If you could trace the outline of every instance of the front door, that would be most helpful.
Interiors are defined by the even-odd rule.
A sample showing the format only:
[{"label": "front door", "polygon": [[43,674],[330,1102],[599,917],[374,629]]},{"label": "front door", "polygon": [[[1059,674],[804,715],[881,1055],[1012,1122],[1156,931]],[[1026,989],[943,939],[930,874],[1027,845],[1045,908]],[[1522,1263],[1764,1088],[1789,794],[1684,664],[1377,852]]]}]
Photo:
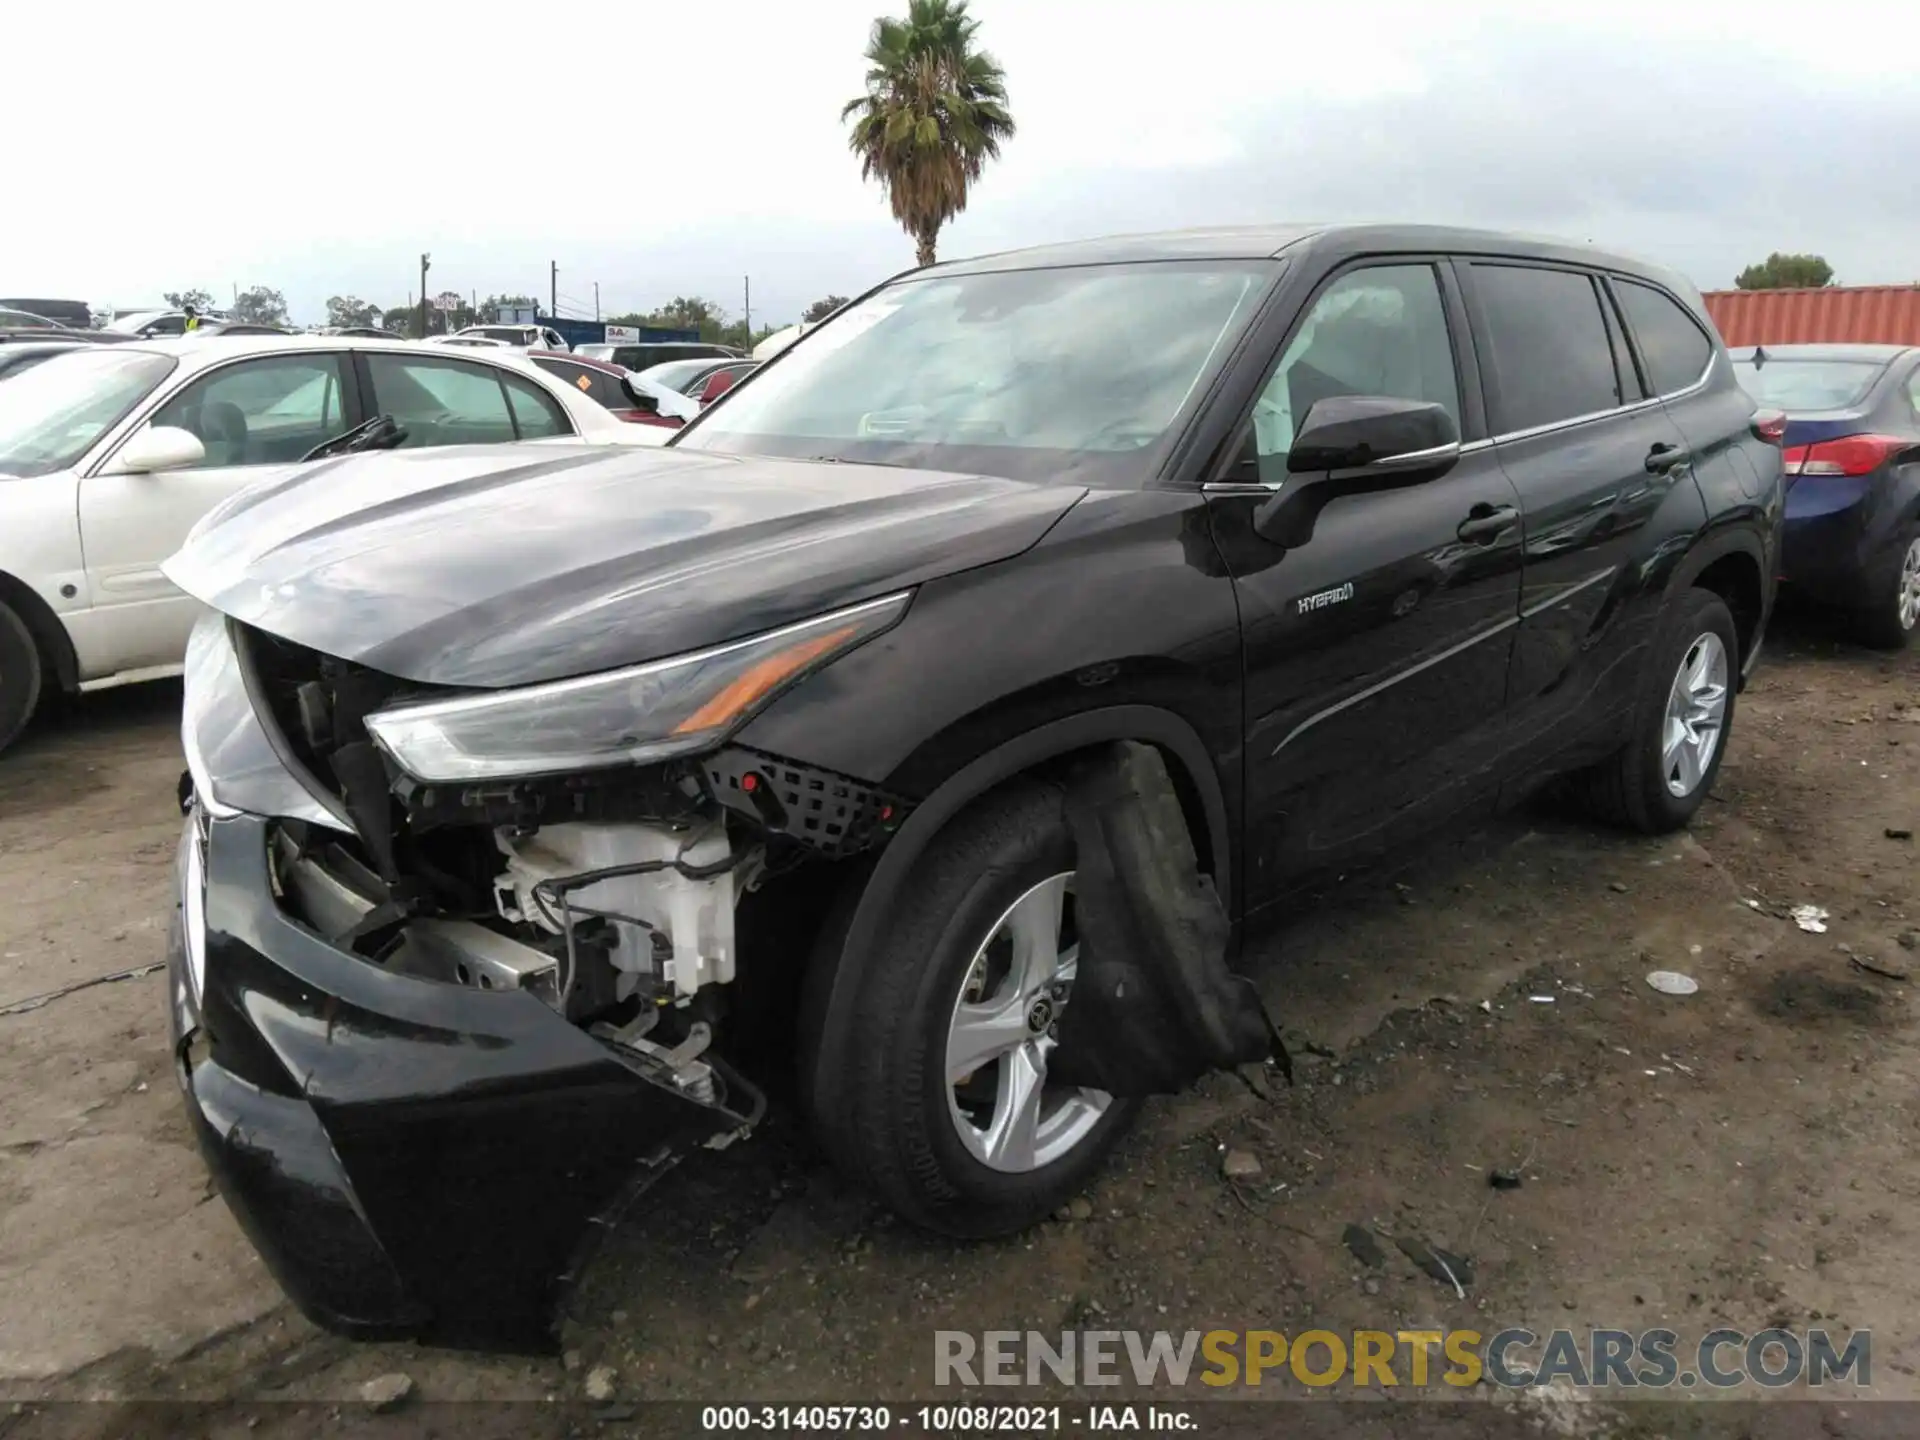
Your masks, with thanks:
[{"label": "front door", "polygon": [[203,515],[238,489],[274,474],[354,423],[342,353],[321,353],[243,359],[203,373],[161,404],[144,425],[185,428],[201,440],[207,455],[200,466],[151,474],[94,474],[81,481],[79,514],[86,569],[107,674],[179,665],[199,606],[166,580],[160,569]]},{"label": "front door", "polygon": [[1282,348],[1253,414],[1237,465],[1208,490],[1211,521],[1240,598],[1245,666],[1246,882],[1249,908],[1274,898],[1302,876],[1361,859],[1493,794],[1488,758],[1499,749],[1508,667],[1519,606],[1521,532],[1517,496],[1493,452],[1472,432],[1455,468],[1437,479],[1393,491],[1336,498],[1321,513],[1311,539],[1291,551],[1269,543],[1251,529],[1252,511],[1285,483],[1285,459],[1297,424],[1316,400],[1337,395],[1375,395],[1439,403],[1459,421],[1464,414],[1462,373],[1468,347],[1464,312],[1445,262],[1392,262],[1347,270],[1324,286]]}]

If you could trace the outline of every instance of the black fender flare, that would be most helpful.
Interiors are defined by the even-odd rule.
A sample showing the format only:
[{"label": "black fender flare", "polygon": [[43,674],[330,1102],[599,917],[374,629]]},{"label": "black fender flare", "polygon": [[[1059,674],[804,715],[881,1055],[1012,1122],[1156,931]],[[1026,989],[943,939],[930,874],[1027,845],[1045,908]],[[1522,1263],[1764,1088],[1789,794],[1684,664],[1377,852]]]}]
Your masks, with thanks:
[{"label": "black fender flare", "polygon": [[1760,653],[1777,586],[1774,573],[1778,556],[1770,557],[1764,540],[1751,524],[1737,523],[1710,529],[1684,553],[1674,568],[1667,587],[1668,597],[1675,596],[1692,586],[1694,581],[1713,563],[1733,554],[1743,554],[1754,562],[1759,576],[1761,605],[1755,628],[1755,642],[1747,654],[1740,656],[1740,686],[1744,686]]},{"label": "black fender flare", "polygon": [[1758,534],[1749,526],[1740,525],[1708,531],[1684,553],[1675,568],[1669,586],[1669,593],[1676,593],[1690,587],[1694,579],[1714,562],[1732,553],[1744,553],[1755,562],[1761,577],[1763,597],[1768,588],[1768,562],[1766,548]]},{"label": "black fender flare", "polygon": [[848,1078],[844,1066],[830,1071],[820,1061],[841,1051],[838,1041],[851,1028],[868,958],[881,923],[902,892],[913,867],[946,824],[968,804],[1008,780],[1046,762],[1098,743],[1133,739],[1168,751],[1192,781],[1205,815],[1216,885],[1230,915],[1234,915],[1236,848],[1230,835],[1227,805],[1212,758],[1194,727],[1174,712],[1151,705],[1126,704],[1080,712],[1031,729],[980,755],[943,781],[917,805],[852,890],[856,891],[826,928],[810,964],[799,1049],[802,1089],[816,1115],[840,1108],[837,1086]]}]

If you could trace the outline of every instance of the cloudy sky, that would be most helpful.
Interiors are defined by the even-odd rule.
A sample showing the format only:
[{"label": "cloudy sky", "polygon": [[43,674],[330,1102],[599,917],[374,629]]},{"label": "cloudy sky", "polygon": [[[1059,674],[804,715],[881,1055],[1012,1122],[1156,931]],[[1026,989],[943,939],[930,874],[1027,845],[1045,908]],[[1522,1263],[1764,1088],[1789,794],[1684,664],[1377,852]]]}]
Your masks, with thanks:
[{"label": "cloudy sky", "polygon": [[[847,152],[838,107],[860,89],[866,28],[886,0],[728,0],[708,6],[637,0],[505,5],[495,0],[332,0],[318,7],[192,0],[166,5],[67,0],[11,14],[0,292],[133,305],[193,285],[228,300],[236,284],[281,288],[299,321],[315,321],[336,292],[399,305],[417,283],[418,252],[433,252],[432,290],[547,293],[547,262],[557,260],[563,313],[619,312],[699,293],[738,313],[749,274],[756,317],[783,322],[823,293],[853,293],[911,262],[911,247]],[[1116,231],[1288,219],[1420,219],[1519,228],[1603,243],[1665,261],[1712,289],[1775,248],[1826,254],[1843,283],[1920,281],[1920,190],[1910,166],[1920,135],[1920,10],[1846,0],[1790,9],[1720,0],[1617,0],[1597,11],[1547,0],[1297,6],[1261,0],[973,0],[986,44],[1004,64],[1020,132],[941,243],[946,256]]]}]

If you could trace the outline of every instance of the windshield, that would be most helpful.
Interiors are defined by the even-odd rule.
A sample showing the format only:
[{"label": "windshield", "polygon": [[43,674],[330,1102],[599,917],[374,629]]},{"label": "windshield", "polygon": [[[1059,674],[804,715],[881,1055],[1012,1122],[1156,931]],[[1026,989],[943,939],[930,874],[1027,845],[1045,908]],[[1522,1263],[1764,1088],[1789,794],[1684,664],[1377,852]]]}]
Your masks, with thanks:
[{"label": "windshield", "polygon": [[640,373],[644,378],[670,390],[681,391],[698,376],[715,366],[711,357],[693,360],[675,361],[652,366]]},{"label": "windshield", "polygon": [[1884,361],[1836,361],[1769,358],[1757,367],[1750,357],[1735,359],[1735,373],[1741,387],[1759,403],[1790,412],[1849,408],[1860,403],[1886,368]]},{"label": "windshield", "polygon": [[0,385],[0,474],[21,477],[48,474],[77,462],[94,443],[158,385],[177,363],[171,357],[116,347],[77,349],[38,365]]},{"label": "windshield", "polygon": [[941,276],[901,281],[840,312],[806,336],[676,443],[697,449],[884,463],[1035,479],[1062,476],[1140,481],[1281,270],[1278,262],[1158,262]]}]

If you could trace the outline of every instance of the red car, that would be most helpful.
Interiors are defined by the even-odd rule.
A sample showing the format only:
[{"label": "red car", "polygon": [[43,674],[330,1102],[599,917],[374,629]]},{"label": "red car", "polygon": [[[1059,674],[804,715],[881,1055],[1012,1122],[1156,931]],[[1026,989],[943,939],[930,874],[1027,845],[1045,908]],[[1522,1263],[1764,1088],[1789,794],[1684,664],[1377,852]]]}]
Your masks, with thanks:
[{"label": "red car", "polygon": [[527,355],[533,363],[573,385],[622,420],[677,430],[698,411],[697,404],[628,372],[617,364],[563,352],[534,350]]}]

